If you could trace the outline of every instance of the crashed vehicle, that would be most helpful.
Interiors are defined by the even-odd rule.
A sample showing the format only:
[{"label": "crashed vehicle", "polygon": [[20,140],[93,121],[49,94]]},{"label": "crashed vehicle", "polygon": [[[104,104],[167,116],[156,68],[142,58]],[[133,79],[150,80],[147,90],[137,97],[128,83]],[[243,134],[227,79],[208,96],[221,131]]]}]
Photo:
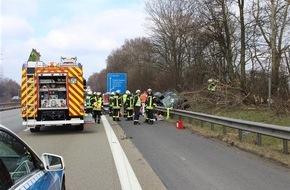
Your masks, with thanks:
[{"label": "crashed vehicle", "polygon": [[156,97],[156,102],[157,106],[164,106],[162,102],[161,101],[164,97],[161,92],[156,92],[155,94],[154,92],[155,99]]},{"label": "crashed vehicle", "polygon": [[158,92],[154,93],[155,98],[156,96],[156,101],[158,106],[162,106],[168,108],[182,109],[186,109],[190,107],[190,106],[187,99],[183,97],[179,94],[175,92],[169,91],[167,91],[163,93]]}]

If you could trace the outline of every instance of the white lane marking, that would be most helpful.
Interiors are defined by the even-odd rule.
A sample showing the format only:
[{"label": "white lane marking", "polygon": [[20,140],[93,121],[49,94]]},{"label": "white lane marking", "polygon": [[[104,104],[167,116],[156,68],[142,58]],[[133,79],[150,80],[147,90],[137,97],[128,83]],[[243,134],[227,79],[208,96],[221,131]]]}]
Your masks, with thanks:
[{"label": "white lane marking", "polygon": [[116,167],[120,181],[122,189],[125,190],[142,190],[141,186],[129,162],[127,157],[122,148],[113,130],[105,116],[101,116],[102,120],[102,122],[104,126],[108,140],[113,156]]},{"label": "white lane marking", "polygon": [[26,131],[25,132],[29,130],[29,128],[27,128],[22,131]]}]

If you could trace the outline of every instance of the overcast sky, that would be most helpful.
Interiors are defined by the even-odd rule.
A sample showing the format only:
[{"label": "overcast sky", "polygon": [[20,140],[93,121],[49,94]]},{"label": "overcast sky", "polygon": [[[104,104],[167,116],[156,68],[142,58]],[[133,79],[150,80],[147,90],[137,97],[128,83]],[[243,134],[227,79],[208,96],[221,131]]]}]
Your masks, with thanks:
[{"label": "overcast sky", "polygon": [[42,61],[47,62],[54,61],[59,62],[61,56],[77,56],[78,62],[83,65],[84,75],[86,79],[91,75],[106,68],[106,59],[112,50],[121,47],[126,39],[132,39],[146,36],[144,25],[145,21],[144,0],[0,0],[1,10],[1,55],[0,74],[4,77],[14,80],[20,84],[21,78],[21,70],[22,64],[26,62],[32,49],[33,48],[40,52]]}]

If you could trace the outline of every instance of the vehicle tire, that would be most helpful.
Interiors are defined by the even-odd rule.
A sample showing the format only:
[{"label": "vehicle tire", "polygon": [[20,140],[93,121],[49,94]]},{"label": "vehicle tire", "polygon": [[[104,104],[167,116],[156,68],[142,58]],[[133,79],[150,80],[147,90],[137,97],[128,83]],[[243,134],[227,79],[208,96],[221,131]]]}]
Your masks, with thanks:
[{"label": "vehicle tire", "polygon": [[84,124],[79,124],[81,125],[76,126],[76,130],[81,131],[84,129]]},{"label": "vehicle tire", "polygon": [[66,190],[65,183],[65,178],[63,178],[62,185],[61,186],[61,190]]},{"label": "vehicle tire", "polygon": [[40,131],[40,127],[38,126],[37,128],[37,126],[34,128],[30,128],[30,132],[39,132]]}]

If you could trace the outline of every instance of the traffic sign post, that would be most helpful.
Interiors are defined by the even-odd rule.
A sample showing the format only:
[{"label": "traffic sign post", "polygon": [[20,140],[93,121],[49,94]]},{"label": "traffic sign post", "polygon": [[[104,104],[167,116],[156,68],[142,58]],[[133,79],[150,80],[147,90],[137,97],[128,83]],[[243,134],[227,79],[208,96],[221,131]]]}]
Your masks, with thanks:
[{"label": "traffic sign post", "polygon": [[124,94],[126,89],[127,83],[127,74],[125,73],[108,73],[107,76],[107,91],[110,92],[117,92],[115,91],[120,90],[121,93]]}]

